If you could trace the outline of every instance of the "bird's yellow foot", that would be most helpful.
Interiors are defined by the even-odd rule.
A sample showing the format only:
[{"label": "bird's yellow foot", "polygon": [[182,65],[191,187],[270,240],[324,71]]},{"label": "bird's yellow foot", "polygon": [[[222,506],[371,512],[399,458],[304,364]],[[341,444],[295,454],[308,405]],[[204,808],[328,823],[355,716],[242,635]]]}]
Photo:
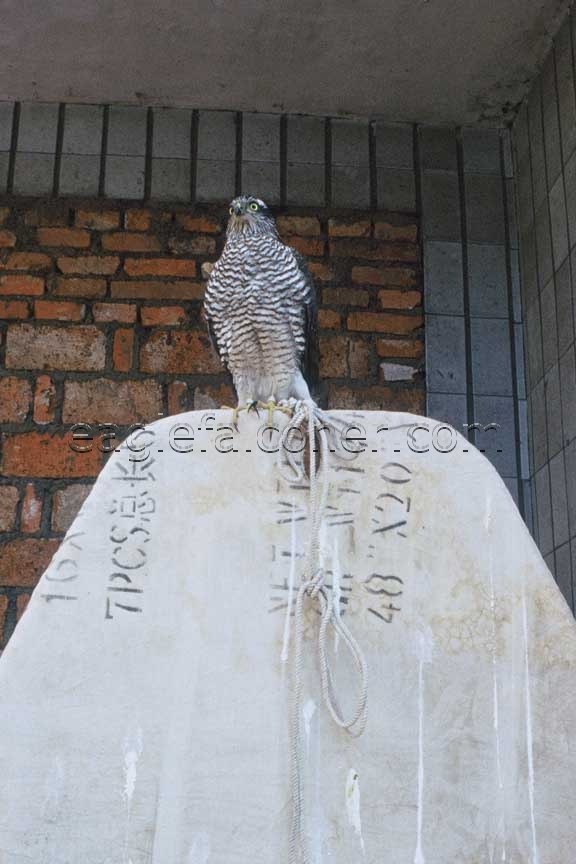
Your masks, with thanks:
[{"label": "bird's yellow foot", "polygon": [[258,403],[260,407],[267,409],[267,426],[273,426],[274,412],[279,411],[290,416],[294,413],[292,408],[287,404],[282,402],[278,403],[272,398],[270,398],[267,403]]},{"label": "bird's yellow foot", "polygon": [[243,406],[238,405],[232,409],[231,406],[222,405],[221,410],[232,410],[232,425],[238,432],[238,425],[239,415],[241,411],[248,411],[246,412],[255,411],[258,415],[258,408],[261,403],[256,400],[247,400],[246,404]]}]

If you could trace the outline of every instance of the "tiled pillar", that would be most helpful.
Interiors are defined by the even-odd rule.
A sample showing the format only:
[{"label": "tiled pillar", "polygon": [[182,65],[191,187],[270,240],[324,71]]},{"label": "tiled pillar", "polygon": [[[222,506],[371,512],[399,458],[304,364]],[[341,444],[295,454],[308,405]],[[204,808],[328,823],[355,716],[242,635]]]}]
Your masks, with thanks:
[{"label": "tiled pillar", "polygon": [[575,353],[576,309],[574,286],[576,271],[576,91],[574,75],[574,19],[568,17],[556,38],[553,49],[518,116],[513,129],[521,255],[523,305],[525,310],[526,351],[531,439],[530,460],[537,541],[569,604],[574,608],[574,583],[576,576],[576,357]]},{"label": "tiled pillar", "polygon": [[[524,384],[517,245],[508,136],[498,130],[457,129],[445,127],[421,127],[419,136],[420,182],[424,245],[424,283],[428,414],[447,421],[469,436],[499,470],[517,503],[530,521],[528,486],[526,408]],[[497,423],[495,430],[485,428]]]}]

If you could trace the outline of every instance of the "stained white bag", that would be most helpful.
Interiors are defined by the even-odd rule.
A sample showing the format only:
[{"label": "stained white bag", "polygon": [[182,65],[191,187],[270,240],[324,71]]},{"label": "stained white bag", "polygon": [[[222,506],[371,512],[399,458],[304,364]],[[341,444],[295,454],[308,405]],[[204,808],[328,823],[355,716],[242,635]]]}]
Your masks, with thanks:
[{"label": "stained white bag", "polygon": [[[7,864],[271,864],[288,861],[293,790],[290,713],[294,686],[294,609],[310,525],[308,487],[284,480],[258,417],[242,415],[237,436],[215,428],[230,416],[216,411],[213,424],[199,411],[155,422],[136,446],[113,454],[41,581],[0,663],[0,863]],[[432,436],[436,423],[400,413],[335,413],[344,421],[357,424],[362,453],[331,456],[328,497],[320,537],[326,596],[359,645],[368,667],[368,722],[363,734],[354,738],[335,725],[320,694],[317,604],[308,598],[303,612],[304,652],[301,717],[303,831],[311,862],[386,864],[573,864],[576,845],[576,625],[502,481],[488,462],[462,438]],[[353,710],[360,682],[341,640],[330,629],[328,659],[334,678],[334,696],[345,713]]]}]

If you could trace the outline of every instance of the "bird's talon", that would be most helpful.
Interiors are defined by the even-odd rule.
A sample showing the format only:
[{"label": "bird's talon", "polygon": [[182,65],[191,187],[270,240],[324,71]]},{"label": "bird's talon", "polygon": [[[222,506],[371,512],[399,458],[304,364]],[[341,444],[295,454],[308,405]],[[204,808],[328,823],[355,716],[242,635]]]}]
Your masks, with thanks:
[{"label": "bird's talon", "polygon": [[275,402],[270,399],[267,405],[268,417],[267,425],[271,427],[273,425],[275,405]]},{"label": "bird's talon", "polygon": [[231,424],[237,432],[238,430],[238,407],[233,407],[228,405],[220,405],[220,410],[227,411],[231,411],[232,413]]},{"label": "bird's talon", "polygon": [[268,427],[273,425],[274,412],[277,411],[284,413],[292,417],[293,414],[293,410],[290,405],[283,402],[277,402],[272,398],[266,403],[260,403],[261,407],[265,408],[268,411],[267,422]]},{"label": "bird's talon", "polygon": [[240,412],[245,410],[248,414],[251,411],[256,411],[256,413],[259,417],[258,407],[261,403],[256,400],[247,400],[245,405],[238,405],[233,408],[231,406],[223,405],[221,406],[221,410],[228,410],[232,411],[231,424],[238,433],[239,430],[238,424]]}]

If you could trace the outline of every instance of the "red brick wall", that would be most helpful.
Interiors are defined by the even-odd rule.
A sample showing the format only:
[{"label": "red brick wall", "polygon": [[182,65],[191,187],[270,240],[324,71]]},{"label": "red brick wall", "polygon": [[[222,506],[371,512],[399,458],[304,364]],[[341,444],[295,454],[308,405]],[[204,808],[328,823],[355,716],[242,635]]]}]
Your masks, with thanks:
[{"label": "red brick wall", "polygon": [[[209,344],[200,314],[203,293],[202,264],[216,259],[222,249],[227,208],[212,207],[189,210],[125,208],[107,203],[104,210],[62,201],[43,205],[20,202],[0,208],[0,417],[2,428],[0,492],[0,642],[5,643],[35,584],[88,491],[106,456],[94,448],[90,454],[76,454],[69,448],[71,424],[79,422],[128,424],[193,409],[232,404],[233,392]],[[280,216],[278,222],[283,238],[307,257],[320,293],[321,374],[327,403],[333,407],[385,408],[423,412],[424,402],[420,256],[415,218],[387,213],[365,218],[302,213]]]}]

